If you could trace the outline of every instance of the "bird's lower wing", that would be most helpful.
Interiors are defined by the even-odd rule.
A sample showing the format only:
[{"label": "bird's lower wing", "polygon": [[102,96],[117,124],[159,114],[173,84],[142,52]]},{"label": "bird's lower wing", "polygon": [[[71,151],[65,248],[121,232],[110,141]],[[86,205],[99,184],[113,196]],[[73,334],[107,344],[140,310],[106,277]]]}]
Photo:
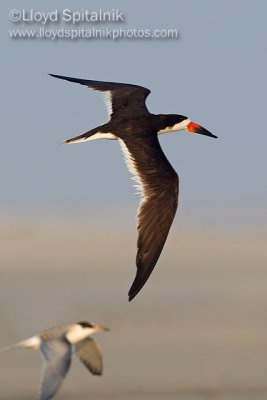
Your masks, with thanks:
[{"label": "bird's lower wing", "polygon": [[137,271],[134,281],[129,291],[129,302],[133,299],[145,284],[153,270],[161,253],[166,240],[177,209],[178,201],[179,183],[178,176],[167,159],[162,150],[158,141],[157,134],[144,137],[124,140],[120,140],[121,146],[128,168],[133,175],[142,196],[137,215],[138,223],[138,235],[136,263]]},{"label": "bird's lower wing", "polygon": [[99,347],[95,341],[91,338],[88,338],[78,343],[75,347],[75,351],[77,356],[80,360],[90,372],[94,375],[101,375],[103,371],[103,363],[102,358],[101,351]]},{"label": "bird's lower wing", "polygon": [[43,355],[45,359],[45,364],[42,377],[40,400],[47,400],[51,399],[58,390],[70,367],[71,361],[71,354],[72,348],[70,343],[64,338],[62,339],[53,339],[42,342],[41,349]]}]

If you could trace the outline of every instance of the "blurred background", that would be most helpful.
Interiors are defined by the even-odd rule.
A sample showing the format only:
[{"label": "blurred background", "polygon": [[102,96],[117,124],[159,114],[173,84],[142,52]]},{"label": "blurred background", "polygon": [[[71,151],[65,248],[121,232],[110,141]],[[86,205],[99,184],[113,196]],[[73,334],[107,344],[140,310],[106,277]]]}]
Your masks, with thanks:
[{"label": "blurred background", "polygon": [[[6,346],[51,326],[81,320],[91,320],[110,327],[112,331],[95,337],[103,350],[105,368],[103,378],[92,377],[76,360],[57,398],[62,399],[160,399],[265,399],[267,394],[266,374],[267,366],[267,252],[266,248],[267,228],[266,130],[264,121],[266,110],[266,16],[266,1],[228,0],[145,1],[142,5],[116,0],[46,2],[25,0],[18,6],[1,4],[2,57],[1,89],[2,103],[0,165],[1,196],[0,201],[0,347]],[[215,140],[182,132],[165,135],[160,139],[163,150],[180,176],[180,199],[178,211],[162,255],[150,279],[139,295],[129,305],[127,293],[135,274],[136,235],[135,218],[138,202],[117,142],[98,141],[70,146],[59,144],[66,138],[80,134],[106,121],[107,115],[101,95],[78,85],[50,78],[48,73],[84,78],[141,84],[152,91],[146,102],[152,113],[180,113],[200,124],[220,138]],[[21,28],[40,28],[38,24],[14,24],[9,19],[9,11],[16,8],[47,12],[53,10],[122,10],[127,18],[119,24],[98,24],[93,27],[152,29],[178,29],[179,37],[175,39],[147,40],[69,39],[10,39],[9,30]],[[40,355],[34,352],[14,351],[0,355],[0,398],[7,400],[28,400],[37,398],[41,363]],[[50,29],[66,27],[62,22],[44,26]],[[89,28],[87,23],[74,28]]]}]

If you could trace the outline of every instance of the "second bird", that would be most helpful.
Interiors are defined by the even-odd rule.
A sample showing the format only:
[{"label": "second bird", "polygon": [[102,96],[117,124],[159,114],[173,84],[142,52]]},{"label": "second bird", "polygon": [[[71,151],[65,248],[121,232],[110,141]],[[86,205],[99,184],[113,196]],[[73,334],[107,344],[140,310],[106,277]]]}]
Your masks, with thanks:
[{"label": "second bird", "polygon": [[49,329],[9,347],[2,349],[4,351],[16,348],[40,350],[45,360],[45,365],[43,370],[40,396],[39,400],[50,400],[57,392],[70,368],[72,357],[74,353],[91,373],[95,375],[101,375],[103,370],[103,366],[101,350],[95,341],[90,336],[95,333],[107,331],[110,329],[88,322],[79,322],[74,324],[62,325]]},{"label": "second bird", "polygon": [[145,101],[151,91],[141,86],[122,83],[105,82],[73,78],[56,75],[50,75],[57,78],[81,84],[93,89],[104,93],[110,117],[108,123],[102,125],[74,138],[67,139],[64,143],[74,143],[102,139],[118,139],[129,171],[133,174],[136,184],[142,196],[137,215],[138,223],[138,234],[136,263],[137,271],[134,281],[129,291],[129,302],[133,299],[144,285],[152,272],[162,251],[175,215],[178,203],[179,183],[178,175],[170,164],[162,150],[158,140],[159,134],[183,130],[215,138],[217,137],[183,115],[173,114],[151,114],[147,109]]}]

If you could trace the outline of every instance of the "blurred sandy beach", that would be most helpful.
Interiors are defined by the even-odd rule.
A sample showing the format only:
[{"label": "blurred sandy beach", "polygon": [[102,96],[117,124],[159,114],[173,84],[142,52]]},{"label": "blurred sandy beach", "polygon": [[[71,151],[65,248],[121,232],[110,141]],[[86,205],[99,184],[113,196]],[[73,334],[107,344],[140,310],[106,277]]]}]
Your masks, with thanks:
[{"label": "blurred sandy beach", "polygon": [[[56,325],[87,320],[109,327],[111,331],[93,336],[102,348],[104,359],[104,376],[95,378],[76,358],[55,400],[267,400],[267,173],[266,162],[267,135],[263,117],[266,113],[267,71],[266,30],[267,1],[238,0],[128,1],[123,0],[59,1],[1,1],[1,91],[2,99],[0,165],[0,349]],[[102,94],[80,85],[53,78],[47,74],[53,74],[109,82],[123,82],[148,88],[151,92],[145,103],[150,113],[181,114],[218,136],[217,140],[183,131],[159,137],[160,146],[180,178],[179,208],[163,251],[152,275],[139,295],[129,304],[127,294],[136,273],[135,261],[137,232],[134,220],[139,200],[136,196],[117,141],[97,140],[78,145],[60,145],[65,139],[82,134],[109,121]],[[16,350],[0,354],[0,400],[38,400],[42,359],[40,352]],[[64,9],[79,15],[92,11],[123,12],[124,21],[78,21],[74,24],[63,19]],[[134,102],[126,104],[123,97],[115,105],[123,104],[122,118],[129,116],[127,105],[137,110]],[[116,39],[109,36],[110,32],[123,32]],[[47,19],[54,11],[59,18],[54,21]],[[97,35],[83,37],[82,32],[93,32]]]},{"label": "blurred sandy beach", "polygon": [[[229,233],[214,230],[176,229],[178,221],[172,230],[156,269],[144,289],[132,303],[127,302],[127,293],[135,273],[136,234],[134,224],[128,226],[114,215],[108,220],[97,221],[97,214],[94,220],[44,218],[22,219],[2,216],[0,232],[1,259],[0,300],[0,347],[4,347],[46,328],[59,324],[82,320],[91,320],[110,327],[110,332],[95,336],[103,351],[104,357],[104,375],[100,378],[91,376],[76,359],[69,374],[56,398],[63,400],[108,399],[140,400],[178,399],[192,400],[203,399],[265,399],[267,395],[267,317],[267,264],[266,235],[262,232],[233,231]],[[40,354],[36,352],[15,350],[0,355],[0,400],[33,400],[38,398],[39,378],[42,362]]]}]

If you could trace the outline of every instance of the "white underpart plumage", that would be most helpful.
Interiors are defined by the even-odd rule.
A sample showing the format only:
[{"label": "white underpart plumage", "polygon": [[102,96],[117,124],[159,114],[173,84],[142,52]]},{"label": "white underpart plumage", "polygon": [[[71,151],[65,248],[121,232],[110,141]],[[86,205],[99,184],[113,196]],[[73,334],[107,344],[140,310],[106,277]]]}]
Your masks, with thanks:
[{"label": "white underpart plumage", "polygon": [[141,201],[139,205],[138,213],[143,203],[146,199],[146,196],[143,183],[139,173],[137,169],[135,160],[129,151],[123,140],[119,139],[119,141],[123,155],[124,160],[127,167],[129,171],[133,176],[130,178],[135,181],[134,187],[137,189],[136,195],[137,194],[141,195]]},{"label": "white underpart plumage", "polygon": [[178,123],[171,127],[168,127],[159,131],[158,132],[159,136],[161,134],[172,132],[173,132],[186,129],[188,125],[191,121],[190,119],[186,119],[179,123]]},{"label": "white underpart plumage", "polygon": [[112,96],[111,91],[107,91],[105,92],[104,93],[104,99],[107,109],[109,117],[112,113],[113,112],[112,107]]}]

